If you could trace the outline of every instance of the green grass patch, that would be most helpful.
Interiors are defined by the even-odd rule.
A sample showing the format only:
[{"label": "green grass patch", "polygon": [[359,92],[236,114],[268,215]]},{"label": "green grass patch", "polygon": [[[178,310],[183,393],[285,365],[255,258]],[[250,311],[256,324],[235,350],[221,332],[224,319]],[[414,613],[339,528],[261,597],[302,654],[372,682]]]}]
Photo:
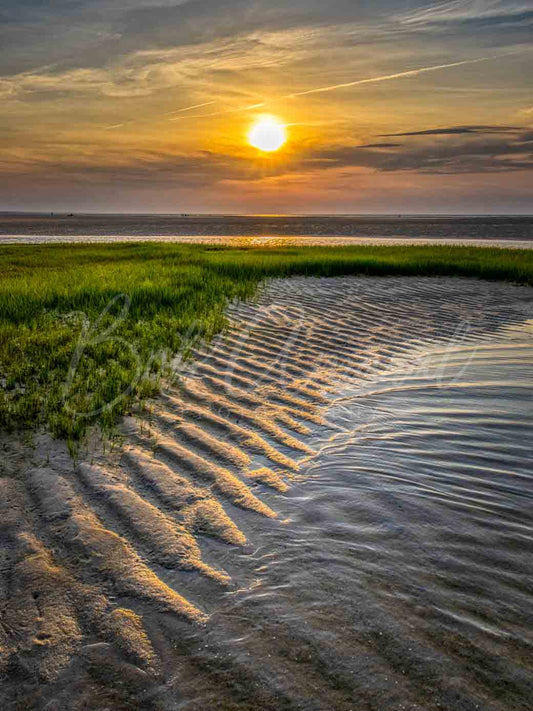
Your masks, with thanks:
[{"label": "green grass patch", "polygon": [[379,246],[258,248],[250,247],[233,248],[161,243],[118,243],[101,245],[0,245],[0,428],[48,426],[54,435],[73,442],[81,440],[89,424],[96,422],[105,430],[111,428],[117,417],[157,392],[171,355],[185,351],[196,337],[208,340],[226,326],[225,311],[229,300],[251,298],[265,278],[298,275],[329,276],[355,274],[380,275],[446,275],[508,280],[533,285],[533,251],[447,246]]}]

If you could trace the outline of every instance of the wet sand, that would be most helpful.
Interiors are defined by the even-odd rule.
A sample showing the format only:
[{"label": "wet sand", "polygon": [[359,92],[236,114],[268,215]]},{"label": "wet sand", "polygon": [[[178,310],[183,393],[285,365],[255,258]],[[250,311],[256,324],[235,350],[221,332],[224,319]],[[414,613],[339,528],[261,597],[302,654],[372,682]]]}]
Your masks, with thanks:
[{"label": "wet sand", "polygon": [[4,708],[305,709],[527,709],[533,688],[530,614],[533,586],[528,559],[532,530],[531,428],[533,291],[526,287],[464,279],[350,278],[273,280],[254,303],[231,306],[232,329],[197,356],[177,385],[166,387],[148,419],[122,422],[123,446],[107,453],[95,450],[74,465],[62,445],[41,434],[31,444],[4,437],[1,479],[0,668],[4,681],[0,695]]},{"label": "wet sand", "polygon": [[512,239],[502,240],[495,239],[449,238],[434,238],[414,237],[410,238],[384,237],[357,237],[333,235],[321,237],[315,235],[303,236],[256,236],[244,237],[240,236],[188,235],[167,236],[163,235],[99,235],[24,235],[8,234],[0,236],[0,244],[91,244],[121,242],[159,242],[201,244],[238,247],[343,246],[387,246],[430,245],[452,245],[480,247],[494,247],[510,249],[533,249],[533,241]]}]

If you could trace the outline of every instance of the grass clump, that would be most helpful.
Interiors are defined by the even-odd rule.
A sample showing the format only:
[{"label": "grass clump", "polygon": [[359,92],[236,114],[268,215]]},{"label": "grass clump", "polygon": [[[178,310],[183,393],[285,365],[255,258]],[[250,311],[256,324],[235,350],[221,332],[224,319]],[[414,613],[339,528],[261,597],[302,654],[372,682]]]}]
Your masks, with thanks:
[{"label": "grass clump", "polygon": [[6,429],[47,424],[54,435],[75,442],[82,438],[89,424],[97,422],[105,430],[112,428],[117,416],[129,412],[134,405],[157,393],[173,354],[186,354],[198,338],[208,340],[226,326],[225,309],[229,300],[250,298],[264,278],[298,275],[330,276],[354,274],[381,275],[455,275],[507,280],[533,285],[533,251],[447,246],[254,247],[243,244],[237,248],[161,243],[118,243],[101,245],[0,245],[0,427]]}]

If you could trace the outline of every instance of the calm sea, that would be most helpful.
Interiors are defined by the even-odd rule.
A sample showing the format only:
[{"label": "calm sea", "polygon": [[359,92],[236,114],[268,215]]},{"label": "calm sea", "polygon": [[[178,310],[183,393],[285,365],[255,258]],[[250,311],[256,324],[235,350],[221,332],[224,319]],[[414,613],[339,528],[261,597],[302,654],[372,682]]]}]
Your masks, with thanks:
[{"label": "calm sea", "polygon": [[113,239],[163,238],[167,239],[191,237],[205,238],[230,237],[289,238],[349,239],[469,240],[486,240],[500,243],[533,242],[533,216],[291,216],[150,215],[102,215],[28,214],[0,213],[0,241],[37,241]]}]

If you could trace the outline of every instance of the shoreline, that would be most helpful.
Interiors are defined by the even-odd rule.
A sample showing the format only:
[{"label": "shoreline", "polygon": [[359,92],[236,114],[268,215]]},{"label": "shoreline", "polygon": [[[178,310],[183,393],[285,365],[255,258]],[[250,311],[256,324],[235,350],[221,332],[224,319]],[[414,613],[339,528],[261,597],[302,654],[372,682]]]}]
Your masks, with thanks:
[{"label": "shoreline", "polygon": [[415,237],[411,238],[395,237],[376,237],[318,236],[314,235],[304,236],[224,236],[178,235],[174,236],[162,235],[60,235],[56,236],[46,235],[11,234],[0,236],[0,246],[21,244],[32,245],[61,244],[108,244],[154,242],[184,244],[201,244],[227,246],[289,247],[291,246],[308,247],[371,246],[460,246],[511,249],[533,249],[533,240],[451,238],[431,238]]}]

